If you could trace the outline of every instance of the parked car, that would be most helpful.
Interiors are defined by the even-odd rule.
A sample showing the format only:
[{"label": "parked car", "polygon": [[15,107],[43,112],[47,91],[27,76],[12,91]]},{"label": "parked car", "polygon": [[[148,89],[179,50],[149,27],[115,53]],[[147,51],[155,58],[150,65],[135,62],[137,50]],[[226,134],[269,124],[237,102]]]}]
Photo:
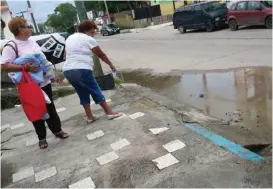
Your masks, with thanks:
[{"label": "parked car", "polygon": [[119,27],[118,27],[114,24],[106,24],[104,25],[103,25],[100,31],[101,33],[101,35],[106,36],[120,33],[120,31]]},{"label": "parked car", "polygon": [[71,35],[67,32],[58,32],[61,36],[65,38],[65,40]]},{"label": "parked car", "polygon": [[173,17],[173,21],[174,29],[178,29],[182,34],[186,32],[187,29],[206,29],[207,33],[213,31],[216,27],[220,28],[224,26],[225,24],[226,19],[228,11],[228,10],[225,4],[222,4],[217,1],[210,1],[208,2],[204,2],[188,5],[182,6],[175,10]]},{"label": "parked car", "polygon": [[227,21],[229,26],[230,30],[234,31],[238,29],[239,26],[252,25],[265,25],[267,29],[268,28],[272,28],[272,1],[262,1],[256,0],[248,1],[244,0],[246,1],[240,1],[235,3],[229,8],[228,17]]}]

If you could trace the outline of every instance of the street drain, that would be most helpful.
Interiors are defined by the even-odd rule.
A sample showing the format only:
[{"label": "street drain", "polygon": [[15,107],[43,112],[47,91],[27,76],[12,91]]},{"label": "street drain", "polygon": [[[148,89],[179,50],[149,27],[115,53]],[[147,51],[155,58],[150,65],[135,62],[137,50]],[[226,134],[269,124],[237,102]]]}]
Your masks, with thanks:
[{"label": "street drain", "polygon": [[272,156],[272,144],[255,144],[251,145],[246,145],[243,147],[249,150],[262,156]]}]

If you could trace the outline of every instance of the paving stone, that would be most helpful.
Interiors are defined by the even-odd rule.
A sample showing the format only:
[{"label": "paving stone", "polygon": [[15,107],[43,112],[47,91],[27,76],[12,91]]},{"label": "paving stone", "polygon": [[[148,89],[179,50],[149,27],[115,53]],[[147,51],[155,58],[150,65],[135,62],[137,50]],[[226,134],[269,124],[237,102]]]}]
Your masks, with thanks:
[{"label": "paving stone", "polygon": [[6,124],[2,126],[1,125],[1,130],[3,130],[10,127],[10,124]]},{"label": "paving stone", "polygon": [[101,130],[99,130],[97,131],[87,135],[88,140],[93,140],[100,137],[104,136],[104,132]]},{"label": "paving stone", "polygon": [[145,115],[145,114],[141,112],[137,112],[128,116],[132,119],[136,119]]},{"label": "paving stone", "polygon": [[114,151],[109,153],[108,153],[101,156],[95,159],[100,163],[98,164],[103,165],[115,160],[119,158],[119,157]]},{"label": "paving stone", "polygon": [[52,167],[50,168],[35,174],[35,182],[39,182],[46,179],[51,177],[57,174],[57,172],[56,167]]},{"label": "paving stone", "polygon": [[13,182],[17,182],[26,178],[34,175],[34,171],[33,167],[29,167],[29,168],[24,169],[12,175]]},{"label": "paving stone", "polygon": [[30,139],[26,141],[26,147],[31,146],[35,144],[38,144],[39,140],[36,138],[32,138],[34,139]]},{"label": "paving stone", "polygon": [[156,163],[156,165],[160,170],[166,168],[179,162],[172,154],[169,153],[165,155],[153,160],[152,161]]},{"label": "paving stone", "polygon": [[109,103],[113,101],[111,99],[107,99],[106,102]]},{"label": "paving stone", "polygon": [[184,148],[186,145],[182,142],[180,140],[177,140],[173,141],[162,146],[169,152],[173,152],[180,149]]},{"label": "paving stone", "polygon": [[81,180],[71,185],[69,185],[69,188],[95,188],[95,185],[92,179],[90,178],[92,177],[88,177],[86,178]]},{"label": "paving stone", "polygon": [[25,126],[25,124],[24,123],[20,123],[12,126],[10,126],[11,130],[17,129]]},{"label": "paving stone", "polygon": [[62,107],[57,109],[56,108],[57,113],[58,113],[62,112],[66,110],[66,108]]},{"label": "paving stone", "polygon": [[120,149],[128,145],[130,145],[130,143],[127,139],[123,139],[121,140],[120,140],[114,143],[110,144],[110,147],[115,151]]},{"label": "paving stone", "polygon": [[156,135],[157,134],[158,134],[167,130],[169,130],[169,128],[167,127],[162,127],[160,128],[153,128],[149,129],[152,133]]}]

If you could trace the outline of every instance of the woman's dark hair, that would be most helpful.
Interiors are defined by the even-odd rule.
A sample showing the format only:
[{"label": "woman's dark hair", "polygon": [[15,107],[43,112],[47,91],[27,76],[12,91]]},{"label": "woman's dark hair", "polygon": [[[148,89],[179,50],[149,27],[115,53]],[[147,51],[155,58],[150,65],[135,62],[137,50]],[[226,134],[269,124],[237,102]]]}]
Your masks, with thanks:
[{"label": "woman's dark hair", "polygon": [[2,18],[1,19],[1,27],[3,30],[6,26],[6,23],[4,22]]},{"label": "woman's dark hair", "polygon": [[82,21],[78,26],[78,32],[83,33],[90,31],[92,29],[98,29],[97,26],[94,21],[86,20]]}]

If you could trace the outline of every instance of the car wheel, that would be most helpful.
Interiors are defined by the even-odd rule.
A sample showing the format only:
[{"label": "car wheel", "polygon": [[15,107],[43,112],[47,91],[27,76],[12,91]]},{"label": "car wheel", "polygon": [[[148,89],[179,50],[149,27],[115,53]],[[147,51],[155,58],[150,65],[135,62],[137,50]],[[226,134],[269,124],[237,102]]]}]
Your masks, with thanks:
[{"label": "car wheel", "polygon": [[236,31],[238,29],[238,25],[236,21],[234,20],[230,20],[228,24],[231,31]]},{"label": "car wheel", "polygon": [[266,28],[271,29],[272,29],[272,16],[268,16],[270,17],[267,17],[265,22]]},{"label": "car wheel", "polygon": [[214,28],[212,23],[210,22],[206,22],[205,24],[205,28],[207,32],[212,32]]},{"label": "car wheel", "polygon": [[178,29],[181,34],[182,34],[186,33],[186,29],[182,26],[179,26]]}]

